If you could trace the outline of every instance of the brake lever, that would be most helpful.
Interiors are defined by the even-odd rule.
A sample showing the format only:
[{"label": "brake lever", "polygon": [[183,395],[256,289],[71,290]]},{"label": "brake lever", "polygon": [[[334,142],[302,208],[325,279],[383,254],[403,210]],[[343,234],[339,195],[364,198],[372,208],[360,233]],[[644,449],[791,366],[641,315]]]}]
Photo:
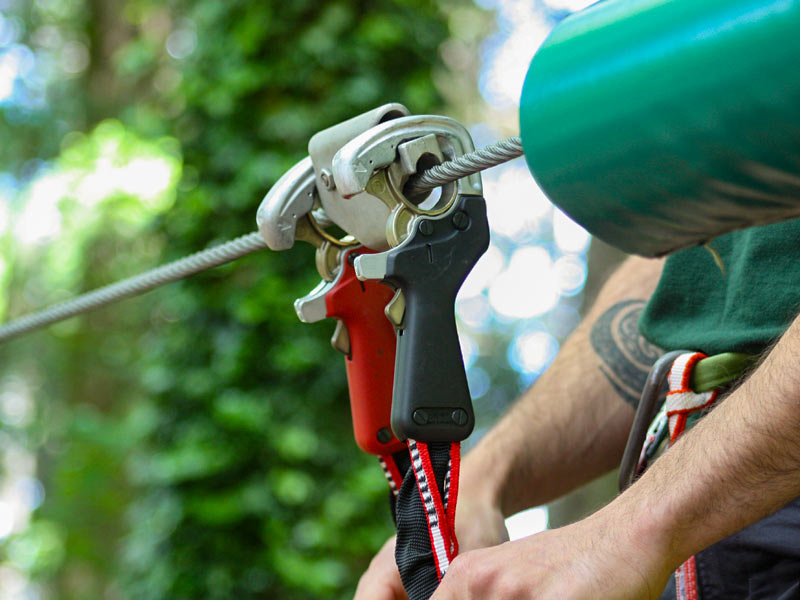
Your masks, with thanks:
[{"label": "brake lever", "polygon": [[468,437],[474,427],[474,414],[456,327],[454,309],[456,295],[468,273],[489,245],[489,233],[484,200],[479,196],[460,197],[453,213],[437,218],[420,218],[411,236],[400,246],[385,253],[359,256],[354,263],[358,278],[384,280],[402,292],[405,304],[398,330],[394,389],[391,420],[392,429],[399,439],[409,438],[426,442],[459,441]]},{"label": "brake lever", "polygon": [[359,281],[352,265],[357,256],[374,252],[363,247],[345,251],[336,279],[331,282],[322,282],[307,296],[295,301],[295,308],[300,319],[305,322],[315,322],[327,317],[337,319],[337,325],[331,341],[333,347],[344,354],[349,390],[354,433],[357,444],[365,452],[377,455],[387,455],[404,449],[405,445],[392,434],[390,422],[395,361],[396,338],[394,328],[383,312],[394,294],[393,289],[376,281]]},{"label": "brake lever", "polygon": [[[368,235],[378,247],[390,247],[386,252],[357,256],[354,266],[359,280],[383,280],[397,289],[398,293],[388,308],[398,332],[391,423],[395,435],[402,440],[409,438],[425,442],[461,441],[474,429],[474,415],[455,322],[455,298],[462,283],[489,243],[489,231],[479,175],[466,177],[444,187],[431,207],[426,199],[409,200],[402,192],[404,183],[425,159],[439,162],[456,158],[473,150],[472,139],[460,123],[444,117],[421,116],[400,118],[377,126],[343,146],[333,160],[334,177],[341,196],[361,203],[325,208],[328,213],[341,207],[352,218],[350,232],[361,238]],[[376,209],[382,206],[383,227],[356,218],[366,202]]]}]

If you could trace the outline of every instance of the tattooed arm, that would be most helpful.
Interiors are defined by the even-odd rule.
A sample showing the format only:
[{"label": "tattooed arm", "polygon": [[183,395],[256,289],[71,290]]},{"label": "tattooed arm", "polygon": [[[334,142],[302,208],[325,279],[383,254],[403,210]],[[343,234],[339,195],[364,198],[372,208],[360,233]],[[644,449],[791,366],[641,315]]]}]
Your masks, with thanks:
[{"label": "tattooed arm", "polygon": [[[719,406],[688,432],[634,484],[602,509],[575,523],[507,543],[492,545],[483,520],[482,549],[474,546],[456,556],[431,600],[517,600],[521,599],[598,600],[655,600],[676,591],[679,598],[697,598],[691,574],[676,574],[676,583],[662,596],[671,572],[700,550],[769,515],[800,495],[800,409],[800,378],[796,373],[800,348],[800,320],[798,316],[754,373]],[[457,535],[475,535],[475,516],[495,510],[497,518],[530,504],[543,502],[604,470],[617,460],[624,429],[631,416],[631,407],[619,399],[631,399],[625,374],[636,373],[629,359],[639,351],[637,344],[627,344],[629,352],[607,351],[625,336],[625,312],[636,308],[612,293],[568,344],[548,374],[519,403],[464,467],[472,478],[461,491],[460,498],[489,496],[481,508],[470,507],[466,520],[456,520]],[[765,548],[781,537],[796,535],[796,524],[785,514],[773,521],[762,543]],[[762,581],[771,583],[768,560],[750,580],[754,591]],[[765,597],[797,598],[797,585],[784,593],[767,591]],[[648,266],[642,265],[641,278],[629,280],[645,286],[651,281]],[[592,361],[586,347],[607,349]],[[629,261],[622,269],[633,275],[640,265]]]},{"label": "tattooed arm", "polygon": [[517,402],[509,412],[465,459],[461,482],[462,500],[478,495],[482,504],[495,505],[505,517],[528,507],[548,502],[612,469],[619,463],[641,389],[651,365],[661,353],[638,333],[638,319],[660,276],[662,261],[629,258],[607,281],[584,321],[565,343],[553,364]]},{"label": "tattooed arm", "polygon": [[[619,463],[634,413],[633,406],[651,365],[660,353],[639,335],[637,321],[647,299],[652,294],[661,271],[662,261],[629,258],[607,281],[584,321],[565,343],[553,364],[517,402],[507,414],[466,457],[462,466],[456,529],[461,551],[496,545],[506,540],[504,518],[525,508],[545,503],[608,471]],[[392,600],[405,597],[394,562],[394,542],[392,538],[375,558],[359,584],[356,600]]]},{"label": "tattooed arm", "polygon": [[618,302],[606,310],[591,324],[590,339],[592,349],[600,361],[599,369],[614,389],[619,397],[632,406],[637,408],[641,392],[651,366],[663,353],[640,335],[638,328],[638,321],[646,304],[644,300],[632,299]]}]

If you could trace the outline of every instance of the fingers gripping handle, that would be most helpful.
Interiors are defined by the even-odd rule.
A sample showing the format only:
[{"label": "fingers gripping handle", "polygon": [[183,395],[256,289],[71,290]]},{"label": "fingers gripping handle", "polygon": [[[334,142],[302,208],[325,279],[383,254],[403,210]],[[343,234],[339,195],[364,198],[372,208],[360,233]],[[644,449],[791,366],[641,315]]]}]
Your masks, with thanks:
[{"label": "fingers gripping handle", "polygon": [[392,428],[400,439],[410,438],[426,442],[460,441],[470,434],[474,426],[474,416],[456,328],[454,310],[456,295],[466,277],[489,244],[489,233],[484,200],[479,196],[462,196],[453,210],[443,217],[418,219],[415,230],[408,242],[387,254],[385,279],[404,293],[406,305],[402,329],[398,331],[394,389],[392,407]]}]

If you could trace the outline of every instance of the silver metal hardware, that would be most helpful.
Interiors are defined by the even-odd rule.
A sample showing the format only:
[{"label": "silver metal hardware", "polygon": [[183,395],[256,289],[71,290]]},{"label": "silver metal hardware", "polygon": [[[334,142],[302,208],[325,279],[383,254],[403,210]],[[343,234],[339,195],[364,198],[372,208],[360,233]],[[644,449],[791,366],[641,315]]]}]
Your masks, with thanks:
[{"label": "silver metal hardware", "polygon": [[331,344],[333,348],[346,356],[351,356],[351,345],[349,333],[347,327],[342,320],[337,319],[337,321],[335,329],[331,339]]},{"label": "silver metal hardware", "polygon": [[403,185],[416,171],[423,156],[427,155],[439,162],[452,160],[472,151],[474,146],[468,132],[460,123],[447,117],[424,115],[397,118],[374,127],[343,145],[333,158],[332,170],[337,187],[335,196],[321,197],[321,203],[326,212],[342,228],[372,249],[385,250],[398,245],[408,237],[415,215],[438,215],[449,211],[458,195],[482,195],[481,177],[476,173],[444,186],[440,197],[432,207],[409,199],[403,194]]},{"label": "silver metal hardware", "polygon": [[313,166],[310,158],[306,157],[287,171],[269,191],[259,206],[256,219],[260,233],[269,248],[276,251],[289,249],[295,245],[297,222],[312,210],[316,196],[316,187]]},{"label": "silver metal hardware", "polygon": [[308,157],[296,164],[277,182],[263,200],[257,212],[257,221],[261,235],[269,247],[274,250],[283,250],[291,248],[296,240],[306,241],[317,248],[315,259],[318,272],[324,281],[332,281],[339,269],[340,255],[342,249],[355,245],[356,241],[349,237],[339,240],[327,233],[316,221],[311,211],[317,197],[317,191],[312,163]]},{"label": "silver metal hardware", "polygon": [[307,323],[312,323],[320,321],[327,318],[327,309],[325,300],[326,294],[335,286],[335,281],[330,282],[323,280],[310,292],[306,296],[296,299],[294,303],[294,307],[300,321]]},{"label": "silver metal hardware", "polygon": [[[378,125],[410,114],[409,110],[400,103],[389,103],[316,133],[309,141],[308,147],[309,157],[314,169],[319,201],[331,220],[349,233],[348,227],[340,218],[340,211],[336,209],[342,201],[332,164],[333,159],[337,152],[348,142]],[[327,207],[334,207],[333,212],[329,212]]]},{"label": "silver metal hardware", "polygon": [[388,320],[394,325],[395,329],[402,329],[406,305],[404,296],[401,290],[398,289],[393,297],[386,306],[384,310],[384,313]]}]

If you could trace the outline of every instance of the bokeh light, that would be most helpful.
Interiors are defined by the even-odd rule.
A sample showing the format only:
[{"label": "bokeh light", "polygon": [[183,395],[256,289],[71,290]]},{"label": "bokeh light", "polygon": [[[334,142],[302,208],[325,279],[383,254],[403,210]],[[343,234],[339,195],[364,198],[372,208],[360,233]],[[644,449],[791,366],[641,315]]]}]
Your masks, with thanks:
[{"label": "bokeh light", "polygon": [[562,252],[581,253],[587,249],[590,239],[589,233],[560,210],[556,210],[553,219],[553,232],[555,240]]},{"label": "bokeh light", "polygon": [[460,335],[459,338],[460,347],[464,364],[466,369],[469,369],[476,359],[478,352],[478,346],[474,340],[474,339],[469,336],[464,335]]},{"label": "bokeh light", "polygon": [[461,323],[469,327],[471,331],[463,331],[461,335],[469,336],[475,331],[479,331],[484,329],[490,324],[491,316],[491,308],[487,297],[483,295],[463,299],[459,298],[456,303],[456,313]]},{"label": "bokeh light", "polygon": [[458,297],[462,300],[476,296],[482,293],[492,283],[503,268],[505,263],[505,258],[501,250],[494,245],[490,245],[486,252],[479,260],[473,268],[469,276],[460,289]]},{"label": "bokeh light", "polygon": [[546,3],[554,8],[566,10],[571,12],[575,12],[583,9],[597,2],[599,0],[546,0]]},{"label": "bokeh light", "polygon": [[564,296],[571,296],[577,294],[583,289],[587,275],[587,269],[586,262],[580,256],[570,255],[566,255],[557,259],[553,265],[553,269],[556,286],[560,294]]},{"label": "bokeh light", "polygon": [[557,340],[547,331],[531,331],[520,335],[515,338],[509,350],[509,361],[521,372],[527,376],[538,376],[548,367],[557,354],[559,347]]},{"label": "bokeh light", "polygon": [[521,160],[489,171],[484,174],[484,192],[486,197],[494,200],[487,205],[487,212],[492,231],[518,243],[534,237],[543,225],[548,223],[552,210],[552,205],[533,179],[525,164]]},{"label": "bokeh light", "polygon": [[554,307],[558,300],[559,296],[552,262],[548,253],[544,248],[537,246],[525,246],[514,251],[507,267],[494,281],[489,290],[489,299],[493,309],[501,316],[510,318],[525,319],[541,315]]},{"label": "bokeh light", "polygon": [[13,506],[9,502],[0,501],[0,539],[8,537],[12,532],[14,528],[14,521],[15,523]]},{"label": "bokeh light", "polygon": [[496,3],[498,26],[498,32],[487,39],[484,44],[483,55],[483,64],[480,77],[480,91],[488,104],[499,108],[510,107],[518,105],[524,79],[528,65],[535,52],[544,40],[552,27],[553,23],[539,4],[535,2],[520,0],[501,0]]},{"label": "bokeh light", "polygon": [[548,526],[548,510],[544,507],[537,507],[522,511],[506,519],[505,523],[509,536],[509,540],[512,541],[546,530]]},{"label": "bokeh light", "polygon": [[60,54],[60,66],[63,71],[70,75],[75,75],[81,73],[89,66],[90,58],[89,50],[85,44],[77,41],[71,41],[63,45]]},{"label": "bokeh light", "polygon": [[471,396],[474,399],[484,396],[489,390],[491,383],[490,377],[485,370],[479,367],[474,366],[467,371],[468,384]]},{"label": "bokeh light", "polygon": [[180,60],[186,58],[193,53],[197,46],[197,35],[193,22],[187,19],[182,19],[179,25],[168,37],[166,43],[166,48],[169,55],[174,58]]},{"label": "bokeh light", "polygon": [[61,230],[63,216],[62,211],[64,199],[72,199],[88,213],[100,203],[121,196],[133,198],[147,210],[140,211],[143,219],[153,210],[166,210],[174,202],[175,184],[180,174],[180,162],[163,146],[172,146],[171,142],[164,144],[146,142],[129,132],[117,121],[104,121],[87,136],[75,136],[73,144],[66,149],[58,163],[40,165],[28,186],[21,192],[24,197],[23,208],[13,218],[13,230],[15,238],[24,245],[40,244],[57,238]]}]

